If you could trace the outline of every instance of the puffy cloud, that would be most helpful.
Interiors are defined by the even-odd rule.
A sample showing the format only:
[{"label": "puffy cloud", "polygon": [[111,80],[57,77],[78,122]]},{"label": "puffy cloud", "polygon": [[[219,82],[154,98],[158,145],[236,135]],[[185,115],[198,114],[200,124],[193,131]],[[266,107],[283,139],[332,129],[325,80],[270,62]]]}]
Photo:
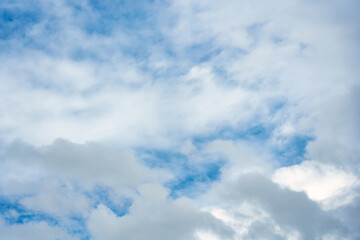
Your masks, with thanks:
[{"label": "puffy cloud", "polygon": [[73,180],[90,187],[94,184],[103,184],[114,188],[133,187],[142,182],[158,180],[163,182],[171,176],[164,171],[160,171],[152,170],[140,163],[135,157],[131,151],[119,153],[109,148],[97,143],[77,144],[61,139],[57,139],[53,144],[37,148],[19,141],[12,144],[8,149],[2,159],[3,164],[11,166],[14,165],[20,169],[27,169],[24,171],[36,171],[38,176],[45,175],[43,176],[58,177]]},{"label": "puffy cloud", "polygon": [[[97,239],[111,239],[121,237],[128,239],[202,239],[319,239],[359,238],[357,218],[359,210],[358,188],[360,143],[358,82],[359,36],[359,3],[353,0],[337,1],[280,1],[276,3],[261,0],[249,1],[182,0],[146,2],[120,1],[79,1],[75,3],[64,0],[52,2],[38,0],[30,4],[24,1],[5,1],[1,7],[0,60],[0,142],[3,155],[0,161],[0,195],[13,203],[12,208],[53,217],[60,221],[76,217],[87,222],[88,231]],[[210,162],[215,158],[226,159],[218,182],[207,192],[193,199],[184,198],[172,199],[163,185],[172,177],[169,171],[178,172],[176,163],[167,165],[169,170],[149,168],[135,157],[135,151],[145,149],[183,153],[188,158],[185,169],[190,171],[201,162]],[[46,222],[22,224],[0,223],[8,239],[21,237],[23,233],[40,240],[40,232],[63,239],[71,238],[59,228],[66,228],[65,224],[54,227]],[[123,197],[133,199],[128,210],[120,211],[113,205],[122,206]],[[248,132],[255,126],[263,126],[267,134]],[[300,136],[309,139],[299,147],[294,139]],[[100,185],[109,196],[97,196],[96,189]],[[303,150],[290,154],[289,145]],[[289,162],[283,160],[281,151],[290,156]],[[20,137],[30,144],[12,141]],[[305,160],[309,160],[293,166],[286,165]]]},{"label": "puffy cloud", "polygon": [[[358,197],[356,199],[349,204],[342,206],[338,208],[333,211],[333,214],[343,221],[343,222],[345,226],[346,224],[348,233],[349,239],[358,239],[360,236],[360,234],[358,230],[359,226],[359,224],[357,220],[360,216],[360,198]],[[359,190],[358,188],[356,192],[358,196],[359,195]]]},{"label": "puffy cloud", "polygon": [[106,239],[123,238],[137,240],[150,238],[153,239],[195,239],[197,230],[205,230],[210,231],[221,237],[221,239],[231,239],[233,235],[233,231],[219,220],[218,220],[208,213],[199,211],[190,199],[182,198],[172,200],[167,198],[168,192],[162,186],[156,185],[143,185],[139,187],[140,195],[135,199],[133,204],[129,210],[129,214],[119,218],[111,210],[100,204],[91,214],[88,221],[88,225],[90,232],[94,235],[95,239]]},{"label": "puffy cloud", "polygon": [[99,143],[77,144],[65,140],[59,139],[51,145],[35,147],[19,141],[12,144],[1,157],[1,183],[0,188],[2,197],[13,203],[10,208],[21,208],[23,213],[29,211],[28,215],[52,217],[67,226],[72,222],[74,218],[83,219],[89,216],[91,209],[99,203],[103,203],[115,209],[126,212],[126,206],[125,199],[136,196],[137,186],[144,183],[151,182],[162,184],[171,178],[171,174],[167,171],[154,168],[150,169],[138,160],[131,151],[115,151]]},{"label": "puffy cloud", "polygon": [[357,177],[350,173],[347,173],[331,165],[320,164],[312,161],[307,161],[300,164],[277,169],[274,174],[273,180],[279,184],[288,187],[293,190],[306,192],[310,199],[321,202],[325,208],[329,208],[338,207],[339,205],[348,204],[355,197],[353,193],[355,188],[359,183]]},{"label": "puffy cloud", "polygon": [[[340,222],[332,218],[330,214],[322,210],[318,204],[312,201],[303,193],[280,188],[279,186],[263,175],[256,173],[250,173],[239,177],[237,181],[223,183],[217,186],[214,191],[217,197],[221,200],[221,204],[226,207],[231,209],[236,212],[236,207],[245,202],[255,206],[261,210],[266,217],[252,222],[248,229],[247,235],[255,237],[254,232],[261,225],[267,225],[269,228],[257,233],[257,238],[264,234],[272,233],[268,236],[275,239],[279,238],[281,235],[288,234],[296,236],[296,232],[299,234],[301,239],[317,239],[329,234],[343,234],[343,227],[341,227]],[[270,230],[272,223],[279,227],[278,232]]]}]

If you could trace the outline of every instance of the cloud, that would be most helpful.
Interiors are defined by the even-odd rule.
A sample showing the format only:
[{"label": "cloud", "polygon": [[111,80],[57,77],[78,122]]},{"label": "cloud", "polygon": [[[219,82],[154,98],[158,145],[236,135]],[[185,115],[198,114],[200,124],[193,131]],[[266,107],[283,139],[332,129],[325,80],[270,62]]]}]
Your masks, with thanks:
[{"label": "cloud", "polygon": [[[40,232],[59,238],[110,239],[122,237],[128,239],[258,239],[321,239],[358,238],[358,190],[360,142],[359,119],[359,27],[358,4],[355,0],[335,1],[251,1],[178,0],[168,1],[81,1],[73,2],[62,0],[51,2],[38,0],[31,3],[24,1],[4,1],[0,9],[0,202],[2,221],[0,225],[9,239],[21,238],[25,234],[41,240]],[[148,153],[153,160],[148,163],[144,153]]]},{"label": "cloud", "polygon": [[11,203],[8,208],[4,206],[4,211],[7,212],[12,209],[20,209],[20,216],[11,217],[15,222],[27,215],[36,220],[38,215],[41,219],[55,219],[59,226],[67,228],[76,219],[83,221],[88,217],[93,207],[101,203],[109,207],[117,213],[126,214],[127,202],[137,195],[137,188],[140,184],[155,182],[161,185],[173,178],[168,170],[147,167],[135,157],[131,151],[116,151],[98,143],[76,144],[59,138],[51,145],[35,147],[20,141],[14,142],[1,157],[0,163],[1,169],[1,202],[5,201]]},{"label": "cloud", "polygon": [[[331,217],[329,214],[322,210],[318,204],[308,199],[304,193],[296,192],[286,189],[281,188],[266,177],[257,173],[251,173],[239,177],[238,181],[223,183],[215,188],[215,193],[223,203],[223,205],[228,205],[234,208],[244,202],[251,204],[263,210],[275,224],[279,226],[281,230],[286,232],[297,231],[300,235],[302,239],[317,239],[329,233],[341,233],[342,230],[339,222]],[[254,235],[252,228],[265,223],[256,222],[248,230],[250,235]],[[274,232],[274,239],[279,236]],[[263,233],[259,231],[259,236]],[[272,224],[265,222],[266,225]]]},{"label": "cloud", "polygon": [[18,224],[12,225],[8,225],[0,218],[0,229],[2,233],[2,236],[4,239],[15,240],[27,239],[32,240],[57,240],[55,239],[74,240],[79,238],[72,237],[68,234],[59,228],[50,226],[44,222],[36,223]]},{"label": "cloud", "polygon": [[357,143],[360,141],[359,137],[360,135],[358,124],[357,124],[360,118],[359,109],[359,95],[358,93],[359,87],[358,83],[343,91],[339,91],[334,97],[330,98],[324,103],[322,103],[316,116],[318,120],[315,124],[314,122],[317,139],[317,141],[311,142],[307,148],[310,157],[317,161],[338,165],[346,169],[351,172],[358,174],[358,154],[360,150]]},{"label": "cloud", "polygon": [[288,167],[280,168],[275,171],[273,178],[274,182],[287,187],[295,191],[305,191],[310,199],[323,203],[326,208],[338,207],[340,205],[347,204],[352,201],[354,196],[352,193],[357,185],[359,184],[357,177],[350,173],[350,174],[343,171],[330,165],[324,165],[311,161],[301,162],[301,165],[295,165]]},{"label": "cloud", "polygon": [[55,191],[59,189],[53,188],[54,192],[45,192],[45,190],[41,190],[44,192],[34,196],[25,197],[20,200],[20,204],[26,208],[31,209],[35,211],[42,212],[49,214],[53,216],[86,216],[89,210],[90,206],[90,201],[84,195],[77,193],[61,192],[59,193]]},{"label": "cloud", "polygon": [[355,239],[359,238],[360,235],[358,229],[359,225],[357,221],[359,217],[360,211],[360,206],[359,189],[356,189],[357,198],[349,204],[342,206],[339,208],[334,210],[333,212],[334,216],[336,216],[344,222],[344,223],[347,227],[348,234],[350,239]]},{"label": "cloud", "polygon": [[15,165],[15,170],[18,164],[20,169],[26,168],[26,171],[36,171],[38,176],[43,175],[52,177],[54,176],[66,179],[71,179],[91,188],[92,184],[103,184],[114,188],[133,187],[142,182],[158,180],[160,181],[168,179],[169,175],[165,172],[160,170],[157,172],[148,168],[140,163],[134,156],[131,151],[119,153],[97,143],[77,144],[62,139],[58,139],[51,145],[36,148],[19,141],[12,144],[9,148],[2,160],[4,164]]},{"label": "cloud", "polygon": [[203,229],[213,232],[221,236],[221,239],[230,239],[233,234],[232,230],[221,222],[207,213],[198,211],[190,199],[180,198],[175,200],[167,199],[168,192],[162,187],[158,185],[142,185],[140,188],[140,195],[135,199],[133,204],[129,210],[129,214],[123,217],[119,218],[107,208],[100,204],[91,214],[88,221],[88,226],[90,231],[95,237],[95,239],[105,239],[124,238],[137,240],[149,238],[154,239],[195,239],[196,230]]},{"label": "cloud", "polygon": [[244,141],[218,140],[207,143],[205,151],[209,153],[216,154],[225,155],[228,162],[228,168],[223,168],[223,177],[227,179],[236,178],[242,173],[246,172],[261,171],[265,171],[270,169],[270,166],[263,158],[259,153],[256,153],[256,147],[247,145]]}]

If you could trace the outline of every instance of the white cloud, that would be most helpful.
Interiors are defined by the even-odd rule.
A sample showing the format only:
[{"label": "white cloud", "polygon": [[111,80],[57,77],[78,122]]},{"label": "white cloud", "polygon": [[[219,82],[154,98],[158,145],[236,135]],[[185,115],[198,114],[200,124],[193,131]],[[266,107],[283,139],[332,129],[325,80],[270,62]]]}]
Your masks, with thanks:
[{"label": "white cloud", "polygon": [[218,154],[221,156],[225,156],[228,161],[227,165],[222,169],[222,179],[226,181],[231,180],[237,179],[241,174],[252,172],[268,172],[272,169],[271,165],[268,161],[272,159],[266,159],[266,150],[262,153],[257,152],[257,148],[250,146],[243,141],[219,140],[211,142],[206,146],[205,152],[214,154]]},{"label": "white cloud", "polygon": [[355,187],[359,185],[357,177],[352,174],[347,173],[333,166],[321,164],[311,161],[306,161],[299,165],[295,165],[288,167],[280,168],[276,170],[273,176],[273,180],[280,185],[288,187],[295,191],[302,191],[306,192],[310,199],[323,203],[326,208],[338,207],[340,205],[348,204],[355,197],[352,193]]},{"label": "white cloud", "polygon": [[[357,187],[359,172],[360,135],[358,123],[360,119],[358,89],[359,27],[356,1],[278,1],[219,1],[209,0],[193,1],[176,0],[164,3],[159,1],[150,6],[146,5],[146,17],[132,26],[128,17],[112,18],[111,14],[102,15],[86,1],[79,1],[76,8],[66,1],[38,1],[39,21],[26,25],[22,34],[0,39],[0,132],[5,154],[0,162],[0,191],[3,196],[19,197],[19,204],[27,209],[64,217],[71,215],[89,216],[88,229],[99,239],[113,239],[119,236],[129,239],[160,239],[231,238],[233,228],[238,238],[295,239],[311,239],[345,233],[331,233],[337,220],[330,219],[333,213],[354,232],[358,206]],[[172,177],[167,171],[145,167],[128,149],[141,147],[179,151],[189,158],[189,167],[219,156],[229,160],[221,170],[221,178],[208,193],[193,200],[182,198],[174,200],[168,197],[168,192],[162,185]],[[270,152],[295,136],[311,136],[314,140],[308,143],[304,157],[308,162],[276,170],[272,180],[287,188],[281,188],[269,179],[277,162]],[[117,200],[123,195],[135,199],[127,215],[120,217],[104,204],[92,209],[90,196],[85,196],[83,191],[91,191],[97,184],[110,188]],[[0,228],[6,230],[9,238],[20,239],[23,233],[41,240],[40,231],[62,239],[70,238],[61,230],[43,223],[7,225],[1,221]],[[269,139],[255,146],[250,140],[224,140],[216,135],[223,127],[245,130],[252,126],[262,124],[269,128]],[[6,9],[24,10],[34,7],[25,2],[3,3]],[[192,139],[198,136],[212,139],[198,147]],[[101,29],[91,29],[91,23],[101,23]],[[11,142],[19,137],[30,143]],[[111,3],[103,1],[105,9]],[[118,4],[110,9],[117,12]],[[198,209],[205,208],[212,214]],[[104,142],[114,147],[105,147]]]},{"label": "white cloud", "polygon": [[[210,196],[212,196],[219,201],[219,206],[225,210],[219,217],[231,224],[235,229],[240,223],[240,235],[245,233],[251,235],[250,239],[260,235],[268,236],[272,239],[279,239],[279,237],[301,239],[316,239],[328,234],[333,234],[341,236],[343,233],[343,226],[327,212],[321,209],[317,203],[312,201],[303,193],[296,192],[282,188],[263,175],[256,173],[250,173],[240,176],[237,180],[233,181],[223,182],[215,186]],[[240,208],[243,203],[249,204],[258,213],[251,212],[251,208],[245,211]],[[239,216],[237,219],[233,217],[236,212]],[[260,228],[264,232],[259,232],[256,228]],[[219,216],[218,209],[214,214]],[[258,227],[259,224],[268,228]],[[239,218],[245,218],[240,222]],[[311,223],[307,219],[312,219]]]},{"label": "white cloud", "polygon": [[[255,118],[277,126],[279,135],[310,133],[314,129],[313,121],[320,109],[328,106],[327,102],[340,90],[345,91],[356,82],[357,70],[348,62],[357,57],[353,50],[357,42],[353,35],[357,28],[353,23],[341,20],[344,16],[334,1],[327,7],[310,2],[282,1],[276,4],[260,1],[225,1],[221,3],[211,0],[198,2],[182,1],[172,1],[168,7],[157,3],[152,10],[163,10],[163,16],[153,16],[155,24],[151,30],[165,37],[164,43],[150,45],[143,44],[143,51],[150,54],[149,59],[126,55],[125,50],[137,47],[142,31],[128,33],[116,26],[110,35],[89,34],[84,27],[91,17],[98,19],[100,14],[93,10],[85,0],[78,4],[83,11],[77,12],[63,1],[50,4],[40,0],[39,7],[46,10],[40,22],[30,27],[27,33],[42,44],[46,49],[32,49],[20,40],[18,48],[25,51],[11,53],[1,58],[2,99],[0,109],[4,113],[0,123],[4,139],[7,143],[19,137],[36,144],[48,144],[60,137],[83,143],[87,141],[113,141],[123,145],[168,146],[198,134],[209,133],[222,126],[246,126]],[[195,61],[196,55],[187,50],[199,43],[211,57],[201,63]],[[280,99],[286,103],[286,107],[273,116],[269,102]],[[152,58],[160,58],[170,73],[157,76],[158,68]],[[49,34],[46,27],[54,21],[59,25]],[[77,51],[85,55],[76,60],[72,57]],[[175,57],[166,53],[168,47],[174,51]],[[352,2],[347,0],[346,8]],[[229,81],[235,84],[226,86]],[[219,67],[224,75],[219,73]]]}]

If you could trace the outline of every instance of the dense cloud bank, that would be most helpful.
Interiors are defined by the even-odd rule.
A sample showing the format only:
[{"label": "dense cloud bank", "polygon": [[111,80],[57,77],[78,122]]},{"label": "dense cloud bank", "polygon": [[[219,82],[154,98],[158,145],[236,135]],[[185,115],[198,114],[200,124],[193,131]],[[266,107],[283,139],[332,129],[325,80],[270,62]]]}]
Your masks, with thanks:
[{"label": "dense cloud bank", "polygon": [[358,220],[360,216],[360,146],[359,43],[360,34],[358,10],[360,6],[356,1],[252,1],[175,0],[171,1],[65,1],[6,1],[0,7],[0,231],[4,239],[177,239],[181,240],[252,239],[359,239],[360,235]]}]

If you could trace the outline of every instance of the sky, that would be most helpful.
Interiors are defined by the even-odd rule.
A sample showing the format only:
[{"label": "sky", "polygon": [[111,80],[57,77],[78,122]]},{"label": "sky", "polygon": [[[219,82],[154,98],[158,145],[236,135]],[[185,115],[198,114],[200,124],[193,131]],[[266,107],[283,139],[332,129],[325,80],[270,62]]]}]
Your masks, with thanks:
[{"label": "sky", "polygon": [[148,240],[215,240],[262,239],[319,240],[360,239],[360,45],[360,2],[355,0],[334,1],[284,0],[197,0],[88,0],[20,1],[1,0],[0,8],[0,240]]}]

